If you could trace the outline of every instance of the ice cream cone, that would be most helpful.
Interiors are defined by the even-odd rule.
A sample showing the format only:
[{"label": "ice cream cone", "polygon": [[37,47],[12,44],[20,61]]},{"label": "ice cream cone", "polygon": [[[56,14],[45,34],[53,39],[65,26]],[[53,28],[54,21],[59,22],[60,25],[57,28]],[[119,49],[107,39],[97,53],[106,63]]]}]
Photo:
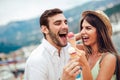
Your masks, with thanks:
[{"label": "ice cream cone", "polygon": [[70,47],[68,50],[68,51],[70,54],[70,58],[72,59],[77,57],[77,55],[75,49],[76,48]]},{"label": "ice cream cone", "polygon": [[76,46],[76,42],[75,37],[73,32],[69,32],[71,33],[68,33],[68,41],[71,45],[71,46],[75,48]]}]

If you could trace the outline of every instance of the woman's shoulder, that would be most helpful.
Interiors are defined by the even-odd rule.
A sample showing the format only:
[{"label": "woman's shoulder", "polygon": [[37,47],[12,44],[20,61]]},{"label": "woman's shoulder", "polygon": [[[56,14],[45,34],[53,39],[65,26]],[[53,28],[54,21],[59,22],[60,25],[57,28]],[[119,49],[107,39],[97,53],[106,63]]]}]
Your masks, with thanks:
[{"label": "woman's shoulder", "polygon": [[109,60],[107,59],[112,60],[116,60],[116,56],[114,54],[110,53],[103,53],[104,59],[105,59]]},{"label": "woman's shoulder", "polygon": [[105,64],[112,64],[110,63],[115,64],[116,62],[116,56],[114,54],[108,53],[103,53],[101,63],[101,64],[105,65],[103,64],[107,65]]},{"label": "woman's shoulder", "polygon": [[[116,56],[114,54],[108,53],[104,53],[106,54],[102,53],[105,55],[100,64],[100,70],[99,77],[103,76],[101,77],[105,79],[103,80],[108,80],[109,79],[110,80],[111,76],[113,76],[113,75],[115,71],[116,65]],[[103,56],[103,55],[102,54],[102,56]]]}]

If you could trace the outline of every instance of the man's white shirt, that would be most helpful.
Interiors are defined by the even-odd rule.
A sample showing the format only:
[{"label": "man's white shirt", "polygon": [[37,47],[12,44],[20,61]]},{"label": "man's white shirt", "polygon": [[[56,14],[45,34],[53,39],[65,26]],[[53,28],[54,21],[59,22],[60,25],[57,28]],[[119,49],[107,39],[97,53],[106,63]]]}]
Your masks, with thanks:
[{"label": "man's white shirt", "polygon": [[69,56],[68,49],[70,45],[69,44],[65,47],[62,48],[60,52],[60,56],[59,58],[58,50],[47,41],[48,40],[43,39],[42,43],[32,52],[26,63],[25,70],[25,80],[59,80],[59,78],[60,78],[62,74],[63,68],[65,66],[69,59]]}]

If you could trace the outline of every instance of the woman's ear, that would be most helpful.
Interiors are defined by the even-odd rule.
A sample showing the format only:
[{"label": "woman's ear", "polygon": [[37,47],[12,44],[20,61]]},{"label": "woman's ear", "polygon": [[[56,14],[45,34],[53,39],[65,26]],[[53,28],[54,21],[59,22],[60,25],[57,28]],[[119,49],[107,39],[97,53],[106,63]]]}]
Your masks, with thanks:
[{"label": "woman's ear", "polygon": [[41,27],[41,31],[46,34],[50,33],[49,32],[48,28],[46,26],[42,25]]}]

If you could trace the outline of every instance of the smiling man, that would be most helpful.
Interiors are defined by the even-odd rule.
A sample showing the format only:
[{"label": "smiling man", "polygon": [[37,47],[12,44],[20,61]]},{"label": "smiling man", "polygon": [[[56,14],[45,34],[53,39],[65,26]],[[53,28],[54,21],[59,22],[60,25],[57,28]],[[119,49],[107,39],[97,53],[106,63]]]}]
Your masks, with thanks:
[{"label": "smiling man", "polygon": [[31,54],[26,63],[25,70],[25,80],[59,80],[59,79],[61,76],[63,69],[63,68],[66,64],[69,58],[69,54],[68,54],[67,50],[69,46],[68,44],[67,46],[67,42],[68,26],[67,21],[64,15],[63,14],[62,10],[55,8],[56,9],[51,9],[47,10],[41,15],[40,20],[41,31],[43,32],[44,36],[44,38],[42,42]]}]

